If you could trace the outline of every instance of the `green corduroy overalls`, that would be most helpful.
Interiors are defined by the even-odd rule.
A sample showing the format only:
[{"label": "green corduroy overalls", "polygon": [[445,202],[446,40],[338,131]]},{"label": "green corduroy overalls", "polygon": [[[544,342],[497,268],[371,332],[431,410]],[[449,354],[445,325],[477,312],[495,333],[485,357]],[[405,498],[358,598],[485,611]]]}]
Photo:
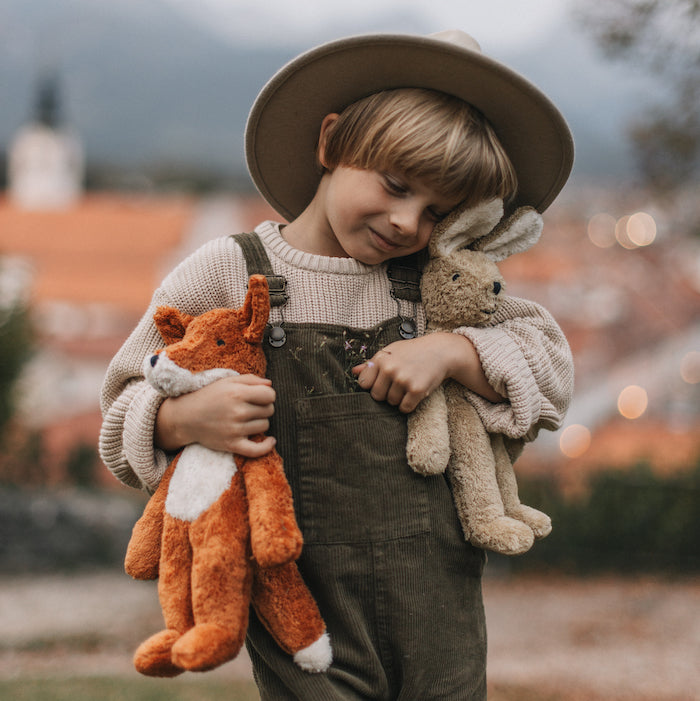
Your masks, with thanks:
[{"label": "green corduroy overalls", "polygon": [[[247,643],[262,701],[357,701],[367,699],[393,701],[466,701],[486,698],[486,633],[480,583],[485,554],[465,542],[445,477],[416,475],[405,461],[406,419],[395,407],[376,401],[358,386],[349,369],[374,355],[379,349],[400,338],[401,316],[370,330],[320,324],[289,324],[275,325],[273,309],[265,343],[269,375],[278,396],[270,430],[277,443],[294,496],[297,517],[304,536],[304,548],[298,565],[326,620],[335,662],[326,674],[303,673],[276,644],[251,611]],[[235,235],[246,257],[249,274],[267,274],[273,307],[287,301],[284,280],[276,276],[256,234]],[[392,282],[395,296],[417,299],[419,271],[399,266],[401,273]],[[277,334],[284,335],[284,343],[273,341]]]}]

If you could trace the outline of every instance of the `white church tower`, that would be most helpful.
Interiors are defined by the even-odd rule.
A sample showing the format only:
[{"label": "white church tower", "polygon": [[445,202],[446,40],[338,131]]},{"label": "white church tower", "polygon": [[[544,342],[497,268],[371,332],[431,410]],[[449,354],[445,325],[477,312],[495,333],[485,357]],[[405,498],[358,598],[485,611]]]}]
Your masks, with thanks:
[{"label": "white church tower", "polygon": [[80,141],[71,131],[63,127],[61,122],[59,90],[57,81],[54,77],[43,80],[39,87],[33,120],[19,130],[9,147],[8,168],[8,193],[13,204],[24,209],[40,210],[61,209],[70,207],[83,195],[84,157]]}]

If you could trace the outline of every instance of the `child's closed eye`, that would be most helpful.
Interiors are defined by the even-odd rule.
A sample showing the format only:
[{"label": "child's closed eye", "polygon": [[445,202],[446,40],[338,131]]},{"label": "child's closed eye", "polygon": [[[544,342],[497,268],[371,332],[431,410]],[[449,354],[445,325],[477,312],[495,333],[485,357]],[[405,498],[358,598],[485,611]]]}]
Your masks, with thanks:
[{"label": "child's closed eye", "polygon": [[386,190],[391,194],[399,197],[408,194],[408,187],[401,182],[398,178],[387,173],[383,173],[382,176]]},{"label": "child's closed eye", "polygon": [[[403,199],[411,196],[413,192],[411,184],[405,182],[399,177],[390,173],[383,172],[381,175],[383,184],[385,189],[391,196]],[[434,223],[438,223],[444,219],[450,212],[439,208],[432,207],[428,207],[425,211],[429,219]]]},{"label": "child's closed eye", "polygon": [[437,211],[432,208],[428,210],[428,214],[432,220],[436,223],[438,223],[444,219],[450,213],[448,212]]}]

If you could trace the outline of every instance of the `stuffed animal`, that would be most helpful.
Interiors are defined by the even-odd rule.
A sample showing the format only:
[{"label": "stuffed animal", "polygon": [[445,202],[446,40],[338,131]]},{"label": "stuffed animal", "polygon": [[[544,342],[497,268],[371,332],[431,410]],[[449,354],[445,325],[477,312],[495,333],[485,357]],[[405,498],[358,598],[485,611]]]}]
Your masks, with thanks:
[{"label": "stuffed animal", "polygon": [[[408,419],[407,459],[413,470],[426,475],[438,474],[447,470],[458,514],[467,540],[477,546],[505,554],[519,554],[528,550],[536,538],[545,537],[552,529],[548,515],[520,503],[513,467],[502,436],[487,432],[464,387],[455,381],[448,380],[421,402]],[[542,227],[541,216],[533,208],[522,208],[504,220],[502,200],[493,200],[471,208],[459,208],[435,228],[429,246],[429,259],[421,278],[421,294],[428,322],[427,332],[451,331],[459,327],[486,325],[498,308],[505,285],[496,263],[511,254],[529,248],[539,237]]]},{"label": "stuffed animal", "polygon": [[[125,561],[126,572],[137,579],[159,579],[158,590],[166,628],[141,644],[133,657],[137,671],[150,676],[174,676],[184,671],[207,671],[237,656],[247,630],[250,603],[279,645],[307,672],[321,672],[329,667],[332,657],[328,635],[314,599],[303,582],[295,562],[302,548],[302,536],[294,516],[291,491],[285,476],[281,458],[274,449],[260,458],[247,458],[193,444],[185,447],[173,460],[133,530]],[[145,378],[162,394],[171,398],[197,389],[222,377],[251,373],[263,376],[267,367],[261,343],[269,312],[268,284],[264,275],[252,276],[242,309],[214,309],[195,318],[170,307],[158,307],[154,321],[167,345],[164,349],[145,358]],[[263,433],[252,440],[264,440]]]}]

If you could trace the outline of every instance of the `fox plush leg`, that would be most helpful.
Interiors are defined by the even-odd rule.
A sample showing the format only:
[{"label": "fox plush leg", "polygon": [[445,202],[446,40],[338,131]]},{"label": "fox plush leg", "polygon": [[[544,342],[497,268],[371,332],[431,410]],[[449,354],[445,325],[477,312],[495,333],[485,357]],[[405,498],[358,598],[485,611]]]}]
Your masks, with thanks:
[{"label": "fox plush leg", "polygon": [[538,510],[521,503],[518,494],[518,488],[512,463],[506,449],[501,435],[491,435],[491,442],[496,464],[497,480],[503,501],[506,514],[527,524],[533,531],[535,538],[540,539],[546,537],[552,531],[552,524],[549,516]]},{"label": "fox plush leg", "polygon": [[176,676],[185,670],[172,662],[172,649],[177,640],[194,624],[191,606],[191,585],[190,578],[192,554],[190,549],[188,533],[189,524],[166,514],[164,520],[163,545],[158,586],[159,596],[164,617],[166,629],[152,636],[139,646],[134,657],[135,667],[140,673],[151,676],[168,677]]},{"label": "fox plush leg", "polygon": [[506,515],[497,479],[495,460],[489,437],[474,407],[464,399],[460,389],[448,382],[447,389],[448,413],[451,443],[453,447],[453,454],[450,462],[449,471],[456,506],[468,540],[474,545],[508,555],[523,553],[530,549],[534,541],[534,535],[531,528],[521,521]]},{"label": "fox plush leg", "polygon": [[212,506],[190,525],[190,535],[193,554],[192,579],[194,626],[174,644],[171,659],[179,667],[192,671],[206,671],[224,663],[236,656],[241,649],[247,629],[252,579],[252,570],[247,509],[241,476],[238,471],[231,480],[231,485]]},{"label": "fox plush leg", "polygon": [[284,651],[294,656],[295,663],[304,670],[310,672],[324,672],[332,663],[332,653],[329,638],[315,601],[302,579],[296,564],[292,562],[282,566],[262,569],[255,565],[252,601],[259,618]]}]

